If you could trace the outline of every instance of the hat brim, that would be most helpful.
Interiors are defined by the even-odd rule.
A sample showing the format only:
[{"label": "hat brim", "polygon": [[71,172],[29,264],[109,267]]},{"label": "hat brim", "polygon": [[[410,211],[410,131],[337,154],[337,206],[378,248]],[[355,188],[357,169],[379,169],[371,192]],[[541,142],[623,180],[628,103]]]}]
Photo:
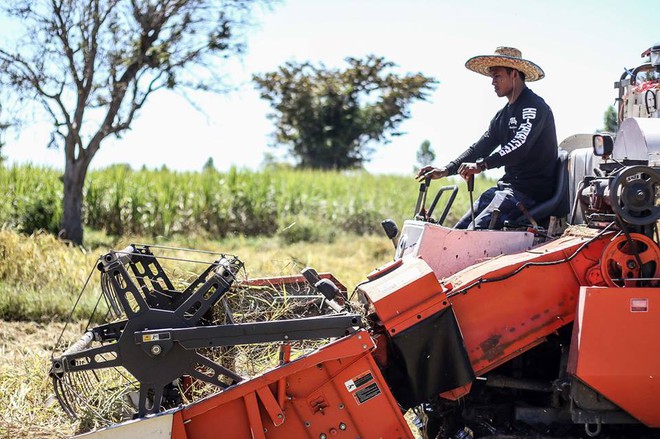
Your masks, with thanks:
[{"label": "hat brim", "polygon": [[539,66],[529,60],[501,55],[482,55],[470,58],[465,65],[466,68],[482,75],[491,76],[490,67],[508,67],[525,73],[525,81],[532,82],[543,78],[545,74]]}]

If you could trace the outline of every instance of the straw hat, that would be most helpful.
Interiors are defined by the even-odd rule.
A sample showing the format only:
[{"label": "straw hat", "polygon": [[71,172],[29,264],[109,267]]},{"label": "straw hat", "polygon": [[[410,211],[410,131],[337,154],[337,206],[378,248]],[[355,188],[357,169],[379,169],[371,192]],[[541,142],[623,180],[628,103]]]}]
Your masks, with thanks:
[{"label": "straw hat", "polygon": [[468,60],[465,65],[469,70],[488,76],[490,76],[489,68],[494,67],[509,67],[524,73],[527,81],[532,82],[543,78],[545,75],[543,71],[539,66],[532,62],[522,58],[521,51],[515,48],[507,47],[498,47],[495,51],[495,55],[482,55],[473,57]]}]

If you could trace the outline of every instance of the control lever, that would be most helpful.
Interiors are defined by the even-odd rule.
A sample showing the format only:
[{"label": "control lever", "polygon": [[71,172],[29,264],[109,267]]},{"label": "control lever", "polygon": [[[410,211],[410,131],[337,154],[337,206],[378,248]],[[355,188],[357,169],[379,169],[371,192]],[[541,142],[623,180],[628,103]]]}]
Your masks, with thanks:
[{"label": "control lever", "polygon": [[495,208],[492,213],[488,228],[490,230],[494,229],[500,216],[501,212],[499,208]]},{"label": "control lever", "polygon": [[426,220],[427,213],[425,207],[427,193],[430,185],[431,177],[428,175],[420,185],[418,198],[417,201],[413,218],[416,219]]},{"label": "control lever", "polygon": [[539,229],[538,228],[538,225],[534,218],[531,215],[526,208],[522,203],[523,202],[517,202],[516,206],[522,213],[525,217],[532,225],[535,230]]},{"label": "control lever", "polygon": [[474,203],[473,199],[474,183],[474,174],[473,174],[468,177],[467,181],[467,189],[469,193],[470,203],[472,228],[474,229],[475,225],[475,220]]}]

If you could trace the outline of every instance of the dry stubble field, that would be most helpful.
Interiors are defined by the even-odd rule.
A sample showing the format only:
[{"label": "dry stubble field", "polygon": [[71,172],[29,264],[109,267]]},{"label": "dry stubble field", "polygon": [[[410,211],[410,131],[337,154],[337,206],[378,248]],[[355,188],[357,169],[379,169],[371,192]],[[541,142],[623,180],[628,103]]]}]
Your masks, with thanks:
[{"label": "dry stubble field", "polygon": [[[0,297],[0,306],[5,316],[23,312],[37,317],[30,320],[18,318],[0,320],[0,438],[65,438],[89,429],[91,425],[68,419],[56,401],[48,375],[51,354],[64,325],[65,316],[61,310],[68,309],[76,294],[56,291],[59,277],[74,277],[79,280],[68,279],[67,284],[81,285],[96,257],[78,249],[60,245],[50,236],[17,237],[13,232],[0,231],[0,252],[6,260],[0,262]],[[248,277],[277,276],[299,273],[305,266],[313,266],[321,272],[330,271],[351,290],[368,272],[390,260],[393,253],[391,243],[382,236],[343,236],[331,243],[298,243],[286,246],[273,239],[244,240],[240,239],[220,243],[204,242],[199,246],[238,255],[245,263]],[[6,266],[18,255],[32,255],[51,262],[41,266],[41,275],[37,280],[12,278],[12,268]],[[84,331],[84,323],[77,321],[67,327],[67,340],[77,340]],[[123,248],[128,242],[112,243],[112,248]],[[64,266],[56,267],[54,261],[61,257]],[[58,299],[63,303],[51,306]],[[95,256],[104,250],[94,250]],[[172,242],[173,247],[182,243]],[[19,285],[28,285],[24,290]]]}]

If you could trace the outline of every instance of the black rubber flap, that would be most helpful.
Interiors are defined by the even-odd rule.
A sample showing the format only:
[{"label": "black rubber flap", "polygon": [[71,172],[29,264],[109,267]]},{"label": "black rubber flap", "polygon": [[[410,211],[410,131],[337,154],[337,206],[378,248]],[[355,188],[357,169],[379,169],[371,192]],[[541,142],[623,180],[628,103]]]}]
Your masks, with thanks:
[{"label": "black rubber flap", "polygon": [[446,308],[391,338],[388,366],[384,373],[395,397],[401,406],[407,409],[428,401],[440,393],[471,383],[475,378],[452,308]]}]

